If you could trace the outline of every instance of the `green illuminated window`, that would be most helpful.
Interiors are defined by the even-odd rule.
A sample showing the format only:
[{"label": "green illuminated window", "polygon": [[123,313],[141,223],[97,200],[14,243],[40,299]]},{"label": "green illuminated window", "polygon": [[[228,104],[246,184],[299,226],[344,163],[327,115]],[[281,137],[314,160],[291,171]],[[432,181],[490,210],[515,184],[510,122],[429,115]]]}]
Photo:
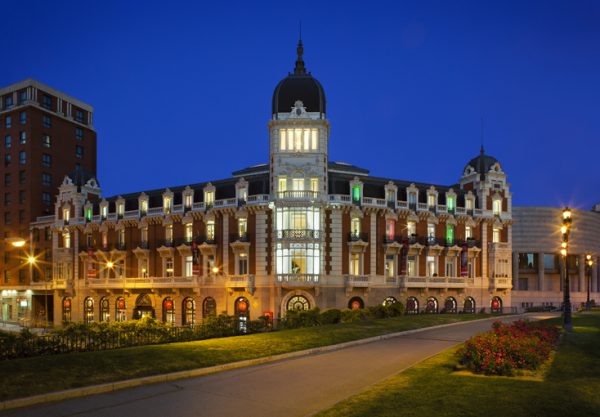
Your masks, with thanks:
[{"label": "green illuminated window", "polygon": [[352,198],[353,202],[360,202],[361,200],[361,189],[360,185],[353,185],[352,190]]},{"label": "green illuminated window", "polygon": [[454,212],[455,206],[454,202],[454,198],[452,197],[447,197],[447,208],[448,212]]},{"label": "green illuminated window", "polygon": [[453,244],[454,242],[454,226],[452,225],[447,225],[446,230],[446,242],[449,244]]},{"label": "green illuminated window", "polygon": [[91,221],[92,219],[92,208],[86,208],[86,219],[87,221]]}]

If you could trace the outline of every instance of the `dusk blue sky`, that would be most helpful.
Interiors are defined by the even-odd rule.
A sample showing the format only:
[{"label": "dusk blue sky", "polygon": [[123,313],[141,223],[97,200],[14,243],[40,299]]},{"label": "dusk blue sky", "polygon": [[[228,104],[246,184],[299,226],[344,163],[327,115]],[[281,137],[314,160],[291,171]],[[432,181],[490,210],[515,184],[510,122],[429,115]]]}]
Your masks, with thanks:
[{"label": "dusk blue sky", "polygon": [[512,185],[513,205],[570,205],[586,209],[600,200],[600,1],[410,2],[188,2],[148,2],[26,1],[6,3],[2,8],[2,60],[0,82],[2,86],[31,77],[93,105],[98,136],[98,176],[105,196],[225,178],[237,169],[268,161],[268,123],[274,86],[293,68],[300,18],[307,69],[323,83],[327,97],[327,117],[331,121],[330,158],[370,169],[371,175],[438,184],[456,184],[467,161],[479,152],[483,116],[485,151],[499,159]]}]

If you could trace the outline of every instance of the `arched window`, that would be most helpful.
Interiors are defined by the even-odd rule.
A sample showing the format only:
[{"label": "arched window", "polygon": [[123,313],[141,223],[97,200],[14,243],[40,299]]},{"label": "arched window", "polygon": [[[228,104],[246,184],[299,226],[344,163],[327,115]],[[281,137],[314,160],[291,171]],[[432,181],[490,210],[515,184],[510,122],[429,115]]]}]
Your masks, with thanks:
[{"label": "arched window", "polygon": [[236,317],[238,321],[238,330],[244,334],[247,330],[247,323],[250,316],[249,312],[250,308],[250,304],[248,300],[244,297],[240,297],[235,301],[234,308]]},{"label": "arched window", "polygon": [[122,322],[127,320],[126,309],[126,302],[124,298],[122,297],[118,297],[115,304],[115,310],[116,314],[115,317],[116,321]]},{"label": "arched window", "polygon": [[307,298],[301,295],[295,295],[288,300],[286,307],[287,310],[301,311],[302,310],[309,310],[310,308],[310,303]]},{"label": "arched window", "polygon": [[109,302],[108,298],[105,297],[100,300],[100,321],[108,322],[110,319],[110,313]]},{"label": "arched window", "polygon": [[426,313],[434,314],[438,312],[438,302],[436,298],[434,297],[428,297],[427,300],[425,310]]},{"label": "arched window", "polygon": [[447,297],[444,304],[444,312],[447,313],[451,313],[453,314],[457,312],[457,303],[454,297]]},{"label": "arched window", "polygon": [[62,302],[62,320],[65,322],[70,322],[71,320],[71,304],[72,302],[70,297],[65,297]]},{"label": "arched window", "polygon": [[385,298],[382,304],[384,306],[388,306],[397,302],[397,300],[396,298],[392,296],[389,296]]},{"label": "arched window", "polygon": [[211,297],[206,297],[203,302],[202,308],[203,318],[205,319],[211,317],[216,317],[216,314],[217,308],[215,299]]},{"label": "arched window", "polygon": [[183,300],[182,307],[182,324],[185,326],[192,326],[195,324],[196,308],[195,299],[188,297]]},{"label": "arched window", "polygon": [[475,313],[476,309],[476,304],[474,299],[473,298],[469,296],[468,298],[467,296],[464,302],[463,312],[469,314],[471,314]]},{"label": "arched window", "polygon": [[502,301],[500,297],[496,296],[494,296],[491,301],[491,312],[494,313],[502,313]]},{"label": "arched window", "polygon": [[363,300],[359,297],[353,297],[349,300],[348,304],[348,308],[353,309],[362,309],[364,308],[364,304]]},{"label": "arched window", "polygon": [[135,307],[133,311],[133,319],[140,319],[144,317],[155,317],[155,312],[153,307],[152,302],[148,294],[143,293],[138,296],[135,303]]},{"label": "arched window", "polygon": [[163,312],[163,322],[173,324],[175,324],[175,312],[174,303],[171,297],[168,297],[163,300],[162,308]]},{"label": "arched window", "polygon": [[410,296],[412,297],[408,297],[406,307],[406,313],[409,314],[418,314],[419,312],[419,304],[418,300],[414,297]]},{"label": "arched window", "polygon": [[92,323],[94,320],[94,302],[92,298],[91,297],[87,297],[84,301],[84,322],[87,324]]}]

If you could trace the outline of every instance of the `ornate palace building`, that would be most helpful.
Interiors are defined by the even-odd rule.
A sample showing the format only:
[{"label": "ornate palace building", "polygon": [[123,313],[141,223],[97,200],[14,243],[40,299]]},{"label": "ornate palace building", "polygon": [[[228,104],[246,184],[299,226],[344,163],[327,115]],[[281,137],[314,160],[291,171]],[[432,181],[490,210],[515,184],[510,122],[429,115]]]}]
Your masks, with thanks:
[{"label": "ornate palace building", "polygon": [[270,147],[269,162],[234,172],[230,178],[104,198],[95,178],[80,170],[64,178],[52,216],[40,217],[31,230],[35,245],[51,247],[53,264],[52,282],[54,322],[71,321],[125,320],[150,314],[181,326],[224,311],[251,320],[263,314],[282,318],[289,309],[361,308],[370,305],[400,301],[412,312],[500,310],[511,305],[512,270],[511,193],[500,163],[483,152],[468,162],[453,185],[438,185],[370,176],[368,170],[352,165],[328,160],[330,123],[327,118],[325,92],[320,83],[305,69],[301,42],[294,70],[274,88],[271,117],[268,124]]}]

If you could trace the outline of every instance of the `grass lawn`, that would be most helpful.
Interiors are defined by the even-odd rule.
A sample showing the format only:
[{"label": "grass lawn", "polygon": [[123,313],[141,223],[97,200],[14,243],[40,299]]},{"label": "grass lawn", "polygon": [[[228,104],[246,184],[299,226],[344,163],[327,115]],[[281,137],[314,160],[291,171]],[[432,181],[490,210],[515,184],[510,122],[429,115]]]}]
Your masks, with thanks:
[{"label": "grass lawn", "polygon": [[76,353],[20,359],[0,362],[0,400],[23,397],[60,390],[158,374],[204,367],[323,346],[405,330],[488,317],[483,315],[460,314],[456,315],[432,315],[404,316],[393,318],[272,332],[267,333],[190,342],[145,346],[97,352]]},{"label": "grass lawn", "polygon": [[564,336],[544,381],[534,381],[504,377],[487,377],[468,375],[453,372],[457,361],[453,354],[458,348],[450,349],[406,371],[379,383],[317,415],[318,417],[419,416],[487,416],[535,417],[540,416],[600,416],[600,312],[575,315],[574,320],[575,332]]}]

